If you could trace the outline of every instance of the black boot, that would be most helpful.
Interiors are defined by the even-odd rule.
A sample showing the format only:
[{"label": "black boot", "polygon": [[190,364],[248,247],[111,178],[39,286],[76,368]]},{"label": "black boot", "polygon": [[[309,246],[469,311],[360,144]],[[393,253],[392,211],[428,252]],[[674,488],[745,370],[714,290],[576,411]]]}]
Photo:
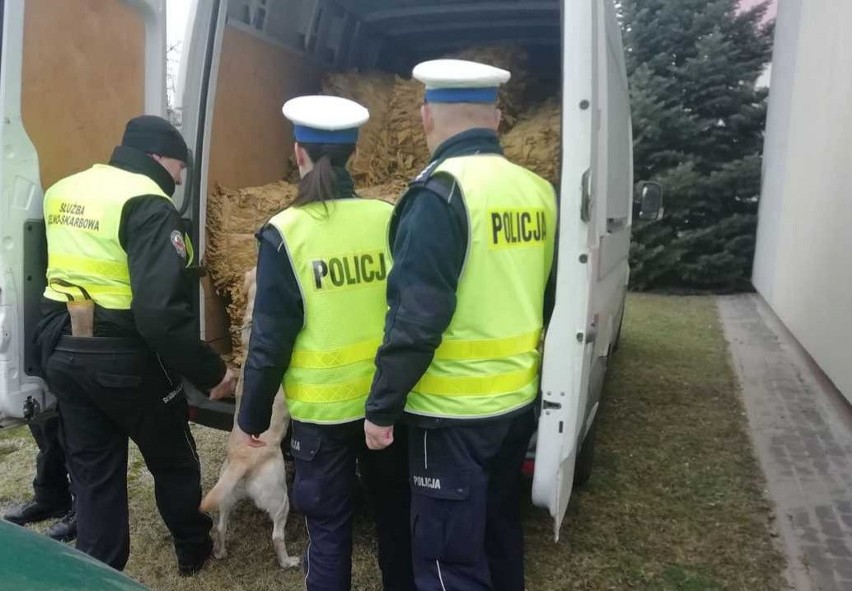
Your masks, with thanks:
[{"label": "black boot", "polygon": [[64,516],[70,510],[70,504],[55,505],[51,504],[47,504],[33,499],[8,511],[4,516],[6,520],[19,525],[26,525]]},{"label": "black boot", "polygon": [[53,539],[62,542],[69,542],[77,538],[77,527],[76,512],[73,506],[63,517],[47,530],[47,535]]},{"label": "black boot", "polygon": [[208,537],[202,548],[191,556],[184,556],[182,562],[179,558],[178,566],[179,574],[182,577],[193,576],[200,572],[213,556],[213,543],[212,539]]}]

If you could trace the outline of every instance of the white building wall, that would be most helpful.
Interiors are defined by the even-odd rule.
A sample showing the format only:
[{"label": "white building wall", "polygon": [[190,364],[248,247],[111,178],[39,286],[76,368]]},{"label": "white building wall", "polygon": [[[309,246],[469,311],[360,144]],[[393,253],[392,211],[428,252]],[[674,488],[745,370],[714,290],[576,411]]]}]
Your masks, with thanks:
[{"label": "white building wall", "polygon": [[763,186],[753,281],[756,288],[837,387],[852,401],[852,0],[781,0],[778,13],[766,139],[764,151]]}]

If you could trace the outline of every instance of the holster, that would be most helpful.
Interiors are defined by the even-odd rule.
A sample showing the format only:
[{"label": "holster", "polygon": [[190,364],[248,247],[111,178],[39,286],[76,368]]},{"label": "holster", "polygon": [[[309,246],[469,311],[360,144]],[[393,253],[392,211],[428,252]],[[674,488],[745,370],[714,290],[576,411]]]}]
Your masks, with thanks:
[{"label": "holster", "polygon": [[70,316],[72,336],[77,337],[93,337],[94,317],[95,304],[93,300],[88,299],[81,301],[70,301],[66,304]]}]

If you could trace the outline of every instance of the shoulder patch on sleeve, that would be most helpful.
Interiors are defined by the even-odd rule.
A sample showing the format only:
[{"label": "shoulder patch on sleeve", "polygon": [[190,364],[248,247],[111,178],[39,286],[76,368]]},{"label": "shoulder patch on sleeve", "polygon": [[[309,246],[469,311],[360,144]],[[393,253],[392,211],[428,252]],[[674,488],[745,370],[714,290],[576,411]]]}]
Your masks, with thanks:
[{"label": "shoulder patch on sleeve", "polygon": [[184,239],[183,234],[178,230],[174,230],[170,236],[170,241],[173,247],[182,260],[186,262],[187,256],[187,248]]}]

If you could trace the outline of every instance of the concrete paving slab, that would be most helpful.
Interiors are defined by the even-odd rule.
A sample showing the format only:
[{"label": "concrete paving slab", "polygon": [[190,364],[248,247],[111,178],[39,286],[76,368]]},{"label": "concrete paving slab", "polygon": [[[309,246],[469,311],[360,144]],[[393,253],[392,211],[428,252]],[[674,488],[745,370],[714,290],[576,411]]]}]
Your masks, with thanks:
[{"label": "concrete paving slab", "polygon": [[767,478],[769,495],[776,505],[778,527],[788,559],[787,580],[796,591],[852,591],[852,409],[758,295],[719,297],[718,304],[734,367],[738,377],[756,451]]}]

